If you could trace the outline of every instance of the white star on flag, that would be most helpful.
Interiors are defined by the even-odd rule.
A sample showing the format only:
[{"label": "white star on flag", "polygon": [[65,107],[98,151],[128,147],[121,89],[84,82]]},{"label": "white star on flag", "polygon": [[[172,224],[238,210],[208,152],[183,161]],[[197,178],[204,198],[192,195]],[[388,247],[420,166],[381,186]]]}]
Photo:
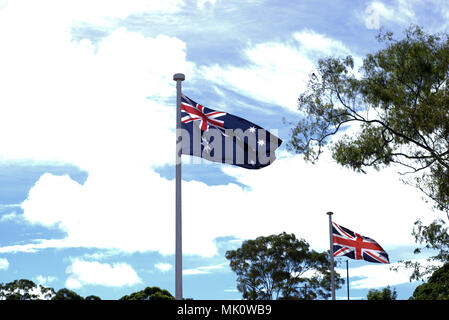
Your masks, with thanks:
[{"label": "white star on flag", "polygon": [[208,153],[210,152],[212,148],[211,149],[210,144],[205,137],[202,137],[202,143],[200,143],[204,146],[204,150],[207,154]]}]

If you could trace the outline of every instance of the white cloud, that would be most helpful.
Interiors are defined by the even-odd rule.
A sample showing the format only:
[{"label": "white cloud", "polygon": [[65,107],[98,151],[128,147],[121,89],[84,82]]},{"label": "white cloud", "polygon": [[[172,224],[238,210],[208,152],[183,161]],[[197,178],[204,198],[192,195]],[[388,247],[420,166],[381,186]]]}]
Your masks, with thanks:
[{"label": "white cloud", "polygon": [[204,266],[188,269],[183,270],[183,275],[187,275],[185,276],[191,275],[208,274],[212,273],[216,271],[224,270],[225,268],[228,264],[227,263],[223,263],[221,264],[208,266]]},{"label": "white cloud", "polygon": [[22,216],[18,214],[15,212],[10,212],[10,213],[2,215],[0,218],[0,222],[15,221],[20,221],[22,217]]},{"label": "white cloud", "polygon": [[4,253],[8,252],[15,253],[19,252],[34,253],[41,249],[52,248],[64,248],[69,247],[76,246],[76,244],[71,243],[65,239],[49,239],[41,240],[37,240],[31,241],[31,243],[15,245],[0,247],[0,253]]},{"label": "white cloud", "polygon": [[[2,88],[0,116],[2,123],[0,127],[0,160],[21,160],[68,163],[81,167],[90,173],[84,187],[67,177],[42,176],[30,196],[34,202],[24,201],[23,206],[26,210],[23,215],[28,221],[48,226],[57,225],[69,234],[68,238],[37,241],[23,245],[6,246],[0,250],[35,252],[41,248],[52,247],[56,248],[77,245],[130,250],[150,249],[168,251],[153,244],[136,246],[152,228],[153,220],[141,221],[140,217],[158,211],[149,201],[142,207],[141,199],[171,186],[167,180],[155,185],[161,178],[149,168],[173,161],[174,121],[174,106],[160,101],[174,96],[175,86],[172,75],[178,71],[190,76],[194,65],[187,61],[185,43],[176,38],[161,35],[151,38],[122,29],[115,30],[95,47],[86,39],[78,43],[71,40],[67,17],[55,18],[65,14],[59,6],[47,19],[41,19],[50,2],[34,3],[22,13],[21,1],[0,11],[0,39],[2,46],[0,53],[0,84]],[[120,234],[127,233],[127,225],[136,223],[132,219],[144,223],[142,227],[131,232],[132,236],[125,240],[111,234],[98,233],[101,229],[114,230]],[[97,239],[92,243],[82,240],[84,229]],[[47,192],[56,192],[61,198],[52,197],[50,207],[46,208]],[[155,234],[166,233],[155,230],[169,220],[167,215],[154,227]],[[157,205],[164,206],[168,199],[158,195]],[[64,201],[74,205],[73,209],[65,208]],[[124,217],[130,211],[135,213]],[[166,246],[171,247],[168,238]]]},{"label": "white cloud", "polygon": [[[69,25],[82,22],[92,24],[107,24],[113,22],[114,19],[123,19],[133,14],[146,13],[171,14],[179,11],[184,5],[184,0],[130,0],[126,1],[116,0],[67,0],[63,1],[55,0],[42,0],[38,1],[28,0],[16,0],[12,1],[7,1],[5,6],[0,4],[0,11],[2,8],[6,16],[10,16],[12,20],[18,16],[26,29],[39,18],[39,25],[45,24],[48,25],[56,23],[60,26],[62,25],[69,26]],[[50,16],[48,12],[52,13]]]},{"label": "white cloud", "polygon": [[133,268],[129,265],[125,263],[116,263],[111,266],[107,263],[103,264],[98,262],[91,262],[75,259],[70,267],[68,267],[66,271],[69,275],[65,284],[68,289],[78,289],[86,285],[99,285],[112,287],[131,286],[142,282],[141,280]]},{"label": "white cloud", "polygon": [[[175,90],[172,75],[177,72],[183,72],[189,75],[193,66],[185,60],[185,44],[180,40],[161,35],[154,38],[146,38],[139,34],[120,29],[112,33],[100,43],[96,52],[88,40],[84,40],[79,43],[71,42],[69,34],[57,29],[53,31],[44,30],[28,31],[24,34],[12,35],[1,30],[12,30],[14,26],[3,25],[0,19],[0,38],[5,48],[0,53],[0,84],[4,91],[0,98],[0,104],[5,107],[0,110],[1,119],[7,119],[0,128],[2,159],[32,159],[36,161],[57,161],[75,164],[87,170],[97,168],[110,169],[129,166],[131,162],[156,165],[170,162],[172,158],[168,142],[174,140],[173,108],[157,101],[172,96]],[[17,42],[16,38],[24,38],[30,40]]]},{"label": "white cloud", "polygon": [[315,31],[308,29],[302,31],[294,33],[293,36],[300,44],[304,49],[312,51],[322,55],[332,55],[330,54],[343,55],[351,53],[348,48],[340,41],[330,38],[322,34],[316,33]]},{"label": "white cloud", "polygon": [[[0,11],[0,39],[2,46],[0,53],[0,106],[0,152],[3,159],[13,160],[54,161],[74,164],[88,171],[89,175],[83,185],[65,176],[43,175],[30,190],[27,199],[22,203],[23,217],[26,221],[50,227],[57,227],[66,232],[65,238],[41,240],[0,248],[0,252],[33,252],[45,248],[81,247],[122,250],[128,252],[154,251],[164,254],[174,254],[174,182],[161,177],[150,167],[174,162],[174,107],[160,101],[174,96],[173,73],[182,72],[193,77],[196,67],[186,59],[186,44],[179,39],[162,35],[150,38],[122,29],[114,31],[95,47],[89,41],[73,42],[69,32],[51,16],[47,22],[28,10],[23,18],[10,7],[11,16],[5,14],[7,9]],[[410,232],[415,217],[427,215],[428,210],[415,191],[401,184],[390,170],[363,176],[348,171],[329,161],[321,161],[319,166],[304,164],[300,156],[284,156],[269,167],[254,171],[225,167],[222,170],[250,188],[243,188],[235,184],[212,186],[194,180],[183,182],[183,253],[211,256],[217,253],[215,238],[229,236],[245,239],[286,231],[295,233],[316,247],[326,249],[328,242],[326,211],[333,210],[335,221],[377,240],[383,246],[414,243]],[[343,44],[328,37],[306,30],[293,35],[289,43],[269,42],[250,47],[245,52],[251,64],[243,68],[214,66],[201,71],[210,77],[222,76],[220,81],[258,99],[279,103],[295,110],[297,96],[307,73],[314,67],[309,54],[333,52],[343,54],[350,51]],[[83,285],[82,278],[73,276],[66,281],[73,288]],[[32,8],[38,13],[45,9],[35,4]]]},{"label": "white cloud", "polygon": [[36,281],[38,285],[48,286],[49,285],[57,280],[57,277],[51,276],[45,276],[39,275],[36,277]]},{"label": "white cloud", "polygon": [[169,271],[173,268],[172,264],[166,263],[157,263],[156,265],[155,263],[155,268],[164,273]]},{"label": "white cloud", "polygon": [[[338,165],[324,154],[318,165],[305,164],[299,156],[285,156],[263,170],[263,175],[255,171],[246,171],[228,167],[224,168],[225,172],[237,178],[240,183],[250,186],[252,190],[240,198],[237,202],[248,204],[238,209],[240,216],[234,221],[234,234],[238,237],[254,237],[261,234],[278,233],[283,231],[294,232],[298,236],[304,238],[316,248],[327,249],[329,240],[327,211],[334,211],[333,221],[374,239],[384,246],[392,246],[409,245],[414,243],[411,231],[416,217],[433,218],[430,208],[421,199],[421,195],[414,189],[400,182],[394,168],[387,169],[379,172],[372,170],[366,175],[355,173]],[[230,221],[227,226],[231,229]],[[240,225],[245,226],[246,232]],[[275,185],[272,181],[279,181]]]},{"label": "white cloud", "polygon": [[387,5],[380,1],[373,1],[368,4],[364,11],[359,17],[364,21],[365,25],[368,29],[378,29],[383,26],[388,25],[392,23],[406,25],[408,26],[411,23],[416,22],[417,18],[414,12],[413,5],[413,1],[396,0],[395,3],[391,3]]},{"label": "white cloud", "polygon": [[80,185],[66,176],[55,176],[48,174],[43,175],[31,190],[28,198],[23,204],[24,216],[28,221],[49,226],[56,225],[67,233],[67,238],[61,241],[58,245],[78,245],[86,247],[94,247],[110,249],[117,248],[127,251],[140,251],[153,250],[165,253],[171,252],[170,224],[172,216],[169,212],[173,202],[169,197],[172,193],[172,182],[162,178],[151,170],[144,170],[140,168],[134,170],[130,168],[125,171],[112,174],[108,173],[91,172],[84,185]]},{"label": "white cloud", "polygon": [[[392,264],[376,264],[366,265],[355,268],[349,268],[349,278],[357,277],[362,279],[350,280],[350,287],[356,289],[364,289],[379,288],[398,285],[405,283],[409,283],[412,270],[401,267],[398,272],[389,269],[391,268],[400,266],[397,262]],[[346,277],[346,269],[335,269],[342,276]],[[424,265],[429,263],[424,259],[412,260],[414,262],[419,262]],[[434,265],[440,265],[438,262]]]},{"label": "white cloud", "polygon": [[297,110],[297,99],[300,93],[304,90],[309,76],[315,68],[318,58],[330,55],[339,56],[345,56],[351,54],[350,50],[341,42],[310,30],[304,30],[294,33],[289,42],[267,42],[248,47],[244,52],[245,57],[249,60],[249,64],[241,67],[214,65],[200,68],[205,78],[218,84],[245,94],[257,100],[276,104],[291,110]]},{"label": "white cloud", "polygon": [[[252,171],[225,166],[222,170],[250,188],[243,188],[234,184],[212,186],[196,181],[183,181],[183,253],[211,256],[217,253],[215,238],[229,236],[245,239],[287,231],[307,240],[316,249],[327,250],[329,241],[327,211],[334,211],[334,221],[359,233],[374,239],[386,249],[406,245],[414,245],[414,239],[411,234],[414,220],[419,217],[430,221],[436,216],[421,199],[421,194],[415,189],[400,182],[393,168],[379,172],[369,171],[368,175],[358,174],[343,168],[324,156],[316,166],[304,163],[301,157],[282,154],[273,164],[261,170]],[[129,170],[121,175],[109,178],[92,173],[83,186],[65,176],[44,175],[31,190],[28,198],[23,204],[25,220],[50,226],[58,226],[68,234],[66,238],[0,248],[0,252],[31,251],[46,247],[93,247],[110,249],[114,248],[129,252],[140,251],[155,251],[165,254],[174,254],[174,182],[164,179],[150,170],[146,172]],[[208,210],[198,210],[198,195],[201,195],[201,206]]]},{"label": "white cloud", "polygon": [[111,249],[111,250],[102,251],[98,252],[95,252],[91,254],[87,253],[83,255],[83,258],[89,260],[101,260],[113,257],[114,256],[116,256],[122,253],[120,250],[115,249]]},{"label": "white cloud", "polygon": [[0,258],[0,270],[7,270],[9,267],[9,261],[5,258]]}]

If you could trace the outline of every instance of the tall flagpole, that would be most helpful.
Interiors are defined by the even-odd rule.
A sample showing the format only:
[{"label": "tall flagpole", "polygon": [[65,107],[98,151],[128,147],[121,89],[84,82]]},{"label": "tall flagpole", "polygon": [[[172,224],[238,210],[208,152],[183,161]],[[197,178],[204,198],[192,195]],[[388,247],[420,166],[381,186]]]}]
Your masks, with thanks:
[{"label": "tall flagpole", "polygon": [[173,76],[173,80],[176,81],[177,98],[176,117],[176,238],[175,269],[175,300],[182,300],[182,228],[181,183],[181,139],[182,141],[181,128],[181,82],[185,80],[185,74],[178,73]]},{"label": "tall flagpole", "polygon": [[327,212],[327,214],[329,217],[329,226],[330,246],[330,251],[331,271],[331,284],[332,296],[332,300],[335,300],[335,289],[334,270],[334,263],[333,244],[333,233],[332,220],[332,216],[333,212]]}]

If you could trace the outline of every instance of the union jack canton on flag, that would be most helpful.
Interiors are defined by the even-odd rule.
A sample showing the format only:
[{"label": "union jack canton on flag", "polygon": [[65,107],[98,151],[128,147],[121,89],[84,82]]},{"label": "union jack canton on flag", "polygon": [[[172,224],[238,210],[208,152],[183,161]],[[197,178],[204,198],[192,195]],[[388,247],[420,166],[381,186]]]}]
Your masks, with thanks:
[{"label": "union jack canton on flag", "polygon": [[363,260],[376,263],[389,263],[389,259],[388,255],[382,247],[377,242],[370,238],[363,236],[337,224],[333,222],[333,247],[334,257],[342,256],[346,256],[352,259]]},{"label": "union jack canton on flag", "polygon": [[215,162],[226,163],[250,169],[257,169],[270,165],[275,159],[275,150],[281,145],[282,140],[261,127],[237,116],[224,112],[215,110],[202,106],[183,94],[181,96],[181,104],[182,154],[191,155],[209,160]]}]

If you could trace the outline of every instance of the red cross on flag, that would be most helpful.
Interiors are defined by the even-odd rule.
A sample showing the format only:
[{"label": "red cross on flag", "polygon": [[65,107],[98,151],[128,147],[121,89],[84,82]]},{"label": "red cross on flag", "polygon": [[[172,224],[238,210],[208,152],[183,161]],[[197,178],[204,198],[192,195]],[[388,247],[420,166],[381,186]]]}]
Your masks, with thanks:
[{"label": "red cross on flag", "polygon": [[181,110],[187,114],[186,116],[182,117],[181,122],[184,123],[188,123],[194,121],[199,121],[199,126],[202,131],[207,131],[210,125],[216,126],[224,128],[224,120],[217,120],[217,118],[225,116],[227,113],[218,111],[207,112],[207,114],[204,110],[204,106],[198,104],[195,106],[190,104],[186,102],[181,102]]}]

